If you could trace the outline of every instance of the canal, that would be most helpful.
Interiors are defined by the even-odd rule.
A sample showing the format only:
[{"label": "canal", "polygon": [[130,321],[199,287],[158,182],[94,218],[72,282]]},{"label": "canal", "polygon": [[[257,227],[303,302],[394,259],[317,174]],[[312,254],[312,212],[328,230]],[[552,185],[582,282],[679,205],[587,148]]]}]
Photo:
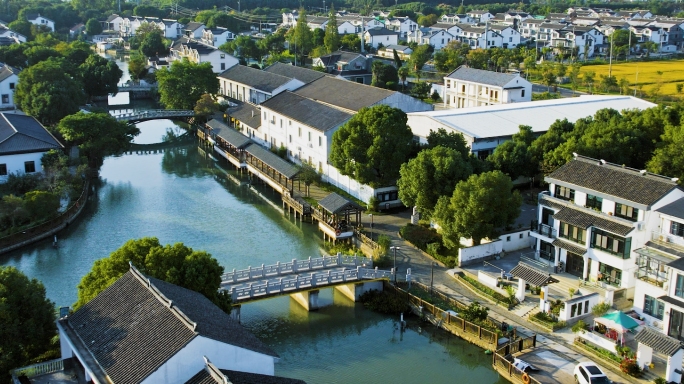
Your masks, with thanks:
[{"label": "canal", "polygon": [[[48,296],[59,307],[75,303],[78,282],[91,268],[94,261],[108,255],[129,239],[150,236],[158,237],[162,243],[182,242],[191,247],[209,252],[228,270],[288,260],[321,256],[321,238],[312,225],[296,222],[282,213],[277,195],[272,190],[259,186],[238,185],[234,180],[242,178],[227,164],[214,158],[194,144],[154,154],[127,154],[106,158],[95,191],[81,217],[58,236],[58,247],[54,248],[49,240],[0,256],[0,265],[10,265],[43,282]],[[244,305],[241,312],[242,323],[282,357],[276,365],[276,375],[303,379],[309,383],[448,383],[465,379],[481,384],[506,383],[491,367],[491,358],[480,349],[456,337],[409,318],[407,331],[400,331],[397,319],[371,312],[328,289],[322,291],[319,301],[323,307],[315,312],[307,312],[287,296]],[[141,144],[158,142],[170,129],[178,133],[179,126],[170,120],[156,120],[139,124],[142,133],[135,141]]]}]

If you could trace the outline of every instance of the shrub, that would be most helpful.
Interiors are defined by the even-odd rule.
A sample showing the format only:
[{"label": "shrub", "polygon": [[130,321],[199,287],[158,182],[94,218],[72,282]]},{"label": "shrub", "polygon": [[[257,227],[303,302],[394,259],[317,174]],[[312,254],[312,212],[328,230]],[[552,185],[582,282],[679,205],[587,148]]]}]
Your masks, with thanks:
[{"label": "shrub", "polygon": [[10,173],[7,178],[7,180],[0,189],[3,195],[13,194],[18,196],[23,195],[30,191],[37,189],[40,183],[40,174],[24,174]]},{"label": "shrub", "polygon": [[594,305],[591,310],[593,315],[597,317],[600,317],[606,314],[611,307],[608,303],[604,302]]},{"label": "shrub", "polygon": [[379,205],[379,200],[374,196],[369,199],[368,206],[369,210],[376,212],[377,212]]},{"label": "shrub", "polygon": [[640,377],[642,373],[641,369],[638,365],[635,359],[631,358],[625,358],[620,364],[620,369],[631,376],[636,377]]},{"label": "shrub", "polygon": [[433,243],[441,244],[441,236],[433,229],[425,226],[419,225],[408,224],[400,229],[400,234],[404,239],[422,250],[427,252],[427,248],[428,244]]},{"label": "shrub", "polygon": [[462,317],[464,320],[472,322],[480,322],[485,320],[488,318],[488,314],[489,308],[482,306],[476,301],[474,301],[466,308],[461,310],[458,317]]},{"label": "shrub", "polygon": [[360,296],[359,301],[368,309],[385,314],[395,315],[409,311],[410,309],[406,298],[394,293],[390,293],[386,291],[371,290],[364,293]]},{"label": "shrub", "polygon": [[653,380],[653,382],[656,384],[666,384],[666,379],[661,377],[658,377]]},{"label": "shrub", "polygon": [[579,320],[578,322],[573,325],[571,329],[573,333],[577,333],[581,332],[586,331],[588,325],[583,320]]},{"label": "shrub", "polygon": [[475,279],[465,275],[460,277],[474,288],[488,296],[495,301],[502,302],[511,305],[517,304],[517,301],[514,297],[510,298],[503,295],[495,290],[491,288],[486,286]]}]

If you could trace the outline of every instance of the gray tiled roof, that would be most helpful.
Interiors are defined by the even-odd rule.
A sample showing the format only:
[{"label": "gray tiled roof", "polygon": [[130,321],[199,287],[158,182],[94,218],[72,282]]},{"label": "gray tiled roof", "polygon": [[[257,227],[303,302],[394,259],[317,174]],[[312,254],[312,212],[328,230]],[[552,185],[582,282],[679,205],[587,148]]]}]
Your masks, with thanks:
[{"label": "gray tiled roof", "polygon": [[535,268],[527,264],[520,262],[517,266],[513,268],[510,272],[513,276],[518,278],[524,280],[532,285],[538,286],[542,286],[550,284],[560,282],[554,278],[548,273]]},{"label": "gray tiled roof", "polygon": [[540,195],[542,196],[538,199],[539,204],[555,209],[559,210],[565,207],[565,205],[559,203],[553,200],[554,199],[547,195]]},{"label": "gray tiled roof", "polygon": [[220,121],[215,119],[213,119],[206,123],[212,130],[212,134],[213,134],[221,138],[236,148],[244,148],[249,145],[253,143],[253,141],[244,135]]},{"label": "gray tiled roof", "polygon": [[[245,372],[222,369],[219,371],[227,378],[229,383],[236,384],[306,384],[303,380],[282,377],[265,375]],[[224,384],[224,381],[218,381],[204,368],[184,384]]]},{"label": "gray tiled roof", "polygon": [[623,236],[625,236],[634,229],[634,227],[604,218],[585,211],[568,207],[564,207],[560,211],[553,215],[554,219],[582,228],[587,228],[591,226],[595,227]]},{"label": "gray tiled roof", "polygon": [[241,104],[236,107],[229,108],[226,112],[229,115],[235,118],[241,122],[254,129],[260,128],[261,124],[261,113],[260,109],[252,104],[246,102]]},{"label": "gray tiled roof", "polygon": [[364,209],[354,202],[334,192],[325,197],[319,201],[319,205],[324,209],[329,212],[334,214],[349,209],[362,210]]},{"label": "gray tiled roof", "polygon": [[221,79],[225,79],[240,83],[264,92],[269,93],[281,86],[289,82],[291,79],[287,77],[242,65],[236,65],[221,73],[218,77]]},{"label": "gray tiled roof", "polygon": [[343,111],[298,95],[289,91],[285,91],[262,103],[262,107],[272,110],[300,123],[324,132],[337,127],[349,120],[353,115]]},{"label": "gray tiled roof", "polygon": [[378,36],[395,35],[399,36],[399,33],[397,32],[392,31],[384,27],[381,27],[377,28],[372,28],[367,30],[366,32],[371,36]]},{"label": "gray tiled roof", "polygon": [[683,347],[680,341],[665,334],[656,331],[648,327],[644,327],[635,337],[635,340],[640,343],[652,348],[656,352],[669,356],[672,356]]},{"label": "gray tiled roof", "polygon": [[679,199],[656,210],[656,211],[664,214],[682,219],[684,219],[684,197],[683,199]]},{"label": "gray tiled roof", "polygon": [[576,245],[569,242],[564,241],[558,238],[556,238],[552,243],[552,245],[557,246],[568,251],[578,255],[584,255],[587,251],[587,249],[579,245]]},{"label": "gray tiled roof", "polygon": [[299,173],[299,168],[293,164],[290,163],[273,153],[257,144],[252,144],[246,147],[245,151],[263,162],[280,173],[286,178],[291,179]]},{"label": "gray tiled roof", "polygon": [[273,73],[290,78],[294,78],[306,84],[325,76],[325,73],[324,73],[309,69],[295,66],[293,65],[281,63],[275,63],[270,66],[264,69],[263,71]]},{"label": "gray tiled roof", "polygon": [[28,116],[9,113],[0,113],[0,155],[5,155],[22,153],[43,152],[53,149],[62,149],[63,145],[42,126],[35,118]]},{"label": "gray tiled roof", "polygon": [[362,108],[372,106],[393,95],[395,92],[349,81],[325,76],[312,82],[294,91],[297,94],[315,100],[353,111],[358,111]]},{"label": "gray tiled roof", "polygon": [[186,37],[182,37],[177,40],[172,44],[171,48],[174,50],[181,50],[181,46],[186,45],[188,48],[196,50],[200,54],[208,54],[213,52],[217,50],[217,48],[202,43],[195,40],[190,39]]},{"label": "gray tiled roof", "polygon": [[517,75],[501,73],[490,71],[471,68],[464,66],[460,66],[446,77],[448,78],[455,79],[490,85],[493,85],[502,87],[519,77]]},{"label": "gray tiled roof", "polygon": [[184,29],[187,31],[194,31],[202,27],[204,27],[204,24],[199,22],[189,22],[185,27]]},{"label": "gray tiled roof", "polygon": [[550,183],[557,181],[593,190],[640,204],[649,206],[659,200],[668,193],[677,187],[676,182],[664,177],[652,174],[647,172],[642,175],[638,170],[631,169],[608,163],[602,164],[597,160],[579,156],[557,169],[545,179]]},{"label": "gray tiled roof", "polygon": [[360,57],[363,58],[362,54],[351,52],[341,51],[338,51],[325,55],[320,56],[319,58],[323,63],[324,66],[329,66],[334,65],[339,62],[344,62],[348,63]]}]

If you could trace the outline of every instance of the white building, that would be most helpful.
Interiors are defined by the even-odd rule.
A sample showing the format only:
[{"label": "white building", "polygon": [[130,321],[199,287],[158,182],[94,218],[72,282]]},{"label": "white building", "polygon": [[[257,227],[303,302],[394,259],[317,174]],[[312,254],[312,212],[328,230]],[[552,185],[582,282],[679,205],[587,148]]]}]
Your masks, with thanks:
[{"label": "white building", "polygon": [[47,28],[54,33],[55,29],[55,25],[54,21],[39,14],[27,14],[26,16],[28,21],[33,25],[42,26]]},{"label": "white building", "polygon": [[363,34],[363,41],[367,44],[371,46],[375,49],[378,49],[379,46],[396,45],[398,44],[398,39],[399,33],[397,32],[391,31],[383,27],[373,28],[366,30]]},{"label": "white building", "polygon": [[50,150],[62,150],[64,146],[33,117],[11,113],[0,113],[0,135],[3,139],[0,143],[0,182],[5,182],[10,174],[28,174],[42,171],[42,156]]},{"label": "white building", "polygon": [[157,26],[162,30],[164,38],[172,39],[176,39],[183,36],[182,30],[184,26],[176,20],[170,19],[162,19],[157,21]]},{"label": "white building", "polygon": [[273,376],[275,363],[278,355],[201,294],[154,278],[148,278],[131,266],[130,270],[96,297],[71,314],[58,320],[57,325],[60,337],[61,358],[69,361],[84,371],[86,381],[100,384],[125,382],[146,383],[185,383],[206,368],[206,363],[210,361],[216,366],[250,374]]},{"label": "white building", "polygon": [[186,58],[192,62],[199,64],[206,62],[211,63],[214,73],[220,73],[238,64],[239,60],[233,56],[222,51],[214,47],[186,38],[180,38],[171,46],[169,57],[170,61],[179,60]]},{"label": "white building", "polygon": [[305,84],[302,81],[272,73],[241,65],[236,65],[221,73],[218,77],[220,84],[220,93],[225,96],[242,101],[247,101],[254,104],[260,104],[283,91],[296,89]]},{"label": "white building", "polygon": [[455,40],[455,37],[450,33],[446,31],[442,30],[436,30],[428,34],[422,34],[420,44],[431,45],[434,47],[435,51],[440,50],[447,46],[452,40]]},{"label": "white building", "polygon": [[483,10],[473,10],[466,13],[468,16],[476,20],[478,21],[476,22],[482,23],[486,22],[494,18],[494,15],[487,11]]},{"label": "white building", "polygon": [[517,47],[521,41],[521,34],[515,29],[509,26],[503,25],[495,25],[497,24],[488,26],[495,31],[502,37],[502,47],[510,49]]},{"label": "white building", "polygon": [[509,74],[471,68],[464,66],[460,66],[444,78],[444,92],[442,96],[445,107],[458,108],[463,108],[531,101],[532,85],[518,74]]},{"label": "white building", "polygon": [[203,23],[195,22],[190,22],[185,26],[184,31],[184,35],[189,38],[197,40],[201,39],[204,31],[206,27]]},{"label": "white building", "polygon": [[399,33],[399,38],[406,40],[409,34],[410,34],[420,27],[419,25],[408,17],[404,17],[402,18],[391,18],[387,20],[386,24],[386,28]]},{"label": "white building", "polygon": [[23,35],[10,29],[3,25],[0,25],[0,37],[1,37],[5,38],[10,40],[8,41],[14,41],[14,43],[25,43],[27,40],[26,36]]},{"label": "white building", "polygon": [[237,36],[226,28],[221,27],[217,27],[212,29],[204,29],[203,34],[201,41],[206,44],[216,47],[220,47],[227,42],[234,40]]},{"label": "white building", "polygon": [[496,31],[486,26],[474,26],[463,24],[458,25],[462,30],[461,36],[459,38],[460,41],[469,45],[473,49],[481,48],[483,49],[487,49],[495,47],[499,48],[503,47],[503,37]]},{"label": "white building", "polygon": [[7,65],[3,65],[0,69],[0,109],[6,110],[15,108],[14,97],[14,93],[16,85],[18,82],[18,75],[20,71]]},{"label": "white building", "polygon": [[520,124],[532,127],[532,131],[538,134],[544,133],[557,120],[566,119],[570,122],[574,122],[578,119],[594,115],[598,110],[609,108],[618,110],[631,109],[647,109],[655,106],[655,104],[636,98],[628,96],[592,96],[569,98],[468,108],[454,109],[426,112],[408,113],[408,124],[421,143],[427,143],[427,137],[431,131],[436,131],[440,128],[444,128],[449,132],[462,133],[473,154],[483,159],[490,155],[498,145],[510,139],[512,135],[518,133]]}]

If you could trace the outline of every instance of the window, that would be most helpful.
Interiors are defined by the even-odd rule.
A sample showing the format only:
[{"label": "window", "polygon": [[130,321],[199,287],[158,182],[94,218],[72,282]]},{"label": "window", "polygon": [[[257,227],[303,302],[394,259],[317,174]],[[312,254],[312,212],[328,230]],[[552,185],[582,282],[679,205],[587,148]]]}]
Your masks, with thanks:
[{"label": "window", "polygon": [[9,86],[10,89],[13,90],[15,89],[15,83],[10,83]]},{"label": "window", "polygon": [[283,120],[281,117],[280,122],[280,128],[283,128]]},{"label": "window", "polygon": [[630,258],[631,238],[624,238],[593,227],[592,232],[592,236],[591,247],[626,259]]},{"label": "window", "polygon": [[378,200],[381,202],[396,200],[398,199],[398,191],[391,191],[387,192],[379,193],[377,195]]},{"label": "window", "polygon": [[0,176],[6,176],[7,174],[7,164],[0,164]]},{"label": "window", "polygon": [[683,237],[684,237],[684,224],[673,221],[671,223],[670,233],[676,236]]},{"label": "window", "polygon": [[289,141],[291,144],[292,140],[292,135],[289,135]]},{"label": "window", "polygon": [[664,303],[648,295],[644,295],[644,313],[663,321]]},{"label": "window", "polygon": [[322,146],[322,138],[320,135],[318,138],[318,143],[319,147]]},{"label": "window", "polygon": [[570,188],[558,185],[556,185],[555,188],[554,197],[565,200],[574,201],[575,194],[575,190]]},{"label": "window", "polygon": [[509,37],[509,42],[512,42],[512,37]]},{"label": "window", "polygon": [[507,236],[507,237],[506,241],[509,242],[511,241],[511,236]]},{"label": "window", "polygon": [[602,210],[602,198],[597,196],[591,195],[587,195],[586,207],[594,209],[600,211]]},{"label": "window", "polygon": [[302,128],[300,127],[298,127],[298,137],[300,137],[301,139],[302,133]]},{"label": "window", "polygon": [[220,69],[223,70],[225,70],[225,63],[221,63],[220,65]]},{"label": "window", "polygon": [[638,221],[638,209],[632,207],[624,204],[616,203],[615,212],[615,216],[619,217],[624,218],[631,221]]},{"label": "window", "polygon": [[9,102],[9,95],[7,94],[2,94],[2,104],[8,104]]},{"label": "window", "polygon": [[220,54],[220,58],[223,59],[225,58],[225,54]]},{"label": "window", "polygon": [[586,229],[577,227],[569,224],[561,222],[560,225],[560,232],[559,236],[563,238],[567,239],[580,244],[586,244]]},{"label": "window", "polygon": [[36,171],[35,168],[35,162],[33,161],[29,161],[25,162],[25,173],[33,173]]},{"label": "window", "polygon": [[265,110],[263,113],[263,119],[266,120],[267,120],[267,116]]},{"label": "window", "polygon": [[521,97],[525,97],[525,90],[523,90],[525,89],[521,90]]},{"label": "window", "polygon": [[684,298],[684,276],[678,274],[676,279],[675,292],[674,291],[675,296],[682,298]]}]

